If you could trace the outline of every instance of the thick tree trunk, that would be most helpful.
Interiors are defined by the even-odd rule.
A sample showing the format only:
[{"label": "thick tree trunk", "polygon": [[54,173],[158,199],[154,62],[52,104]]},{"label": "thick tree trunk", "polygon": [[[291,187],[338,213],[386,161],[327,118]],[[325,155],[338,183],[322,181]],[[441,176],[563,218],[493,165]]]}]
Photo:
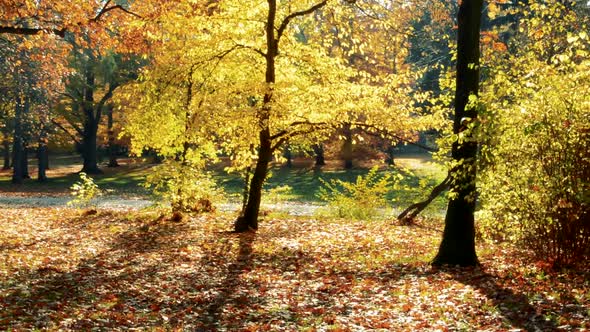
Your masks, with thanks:
[{"label": "thick tree trunk", "polygon": [[[474,215],[476,194],[475,190],[477,142],[468,139],[460,143],[456,141],[452,147],[452,158],[461,165],[451,169],[451,188],[458,194],[450,199],[446,215],[443,236],[438,253],[433,260],[432,265],[446,265],[474,266],[479,264],[475,249],[475,236]],[[458,134],[466,129],[468,124],[474,121],[477,116],[477,109],[466,109],[470,95],[477,95],[479,84],[479,35],[483,0],[462,0],[458,15],[457,69],[455,103],[454,133]]]},{"label": "thick tree trunk", "polygon": [[83,167],[81,171],[90,174],[102,174],[102,171],[98,167],[97,139],[97,124],[91,123],[87,123],[84,127],[84,134],[82,140],[81,152],[83,159]]},{"label": "thick tree trunk", "polygon": [[97,134],[100,117],[100,108],[96,112],[99,114],[95,114],[94,106],[94,98],[95,78],[92,66],[89,63],[85,71],[86,81],[86,86],[84,90],[84,99],[83,110],[85,117],[84,121],[83,134],[81,148],[81,152],[83,159],[83,167],[81,171],[90,174],[101,174],[102,172],[98,167],[97,138]]},{"label": "thick tree trunk", "polygon": [[109,159],[108,167],[118,167],[119,165],[117,161],[115,141],[115,135],[113,129],[113,105],[109,103],[107,114],[108,145],[108,149]]},{"label": "thick tree trunk", "polygon": [[324,148],[322,143],[318,143],[313,146],[313,150],[315,154],[315,167],[320,167],[325,165]]}]

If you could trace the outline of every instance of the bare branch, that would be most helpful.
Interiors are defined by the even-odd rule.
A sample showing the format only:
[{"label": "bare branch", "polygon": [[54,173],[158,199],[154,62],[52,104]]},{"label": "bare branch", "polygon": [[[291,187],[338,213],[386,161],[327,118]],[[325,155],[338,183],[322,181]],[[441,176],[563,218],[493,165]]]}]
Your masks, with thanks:
[{"label": "bare branch", "polygon": [[365,123],[361,123],[349,122],[349,124],[360,128],[365,130],[366,133],[375,136],[382,136],[395,139],[418,147],[430,152],[436,152],[439,150],[410,140],[399,135],[382,128],[379,128],[373,125]]},{"label": "bare branch", "polygon": [[58,29],[53,29],[31,28],[18,27],[8,26],[0,26],[0,34],[5,34],[28,35],[35,35],[44,32],[50,33],[58,36],[63,38],[65,36],[66,28]]},{"label": "bare branch", "polygon": [[107,7],[110,2],[110,0],[109,0],[105,5],[102,10],[98,13],[96,17],[90,20],[94,22],[95,22],[99,21],[102,16],[110,11],[117,9],[122,11],[137,18],[142,18],[141,16],[127,9],[120,5],[115,5],[108,7]]},{"label": "bare branch", "polygon": [[279,41],[284,32],[291,20],[297,17],[302,16],[313,13],[315,11],[319,9],[327,4],[327,0],[323,0],[325,1],[320,2],[305,10],[300,11],[292,13],[285,17],[281,23],[277,31],[277,42]]},{"label": "bare branch", "polygon": [[[54,119],[52,119],[51,122],[59,128],[65,133],[72,138],[72,139],[76,144],[80,144],[80,141],[77,139],[75,135],[74,135],[62,125]],[[81,131],[77,129],[79,128],[74,127],[74,128],[77,132],[81,134]]]}]

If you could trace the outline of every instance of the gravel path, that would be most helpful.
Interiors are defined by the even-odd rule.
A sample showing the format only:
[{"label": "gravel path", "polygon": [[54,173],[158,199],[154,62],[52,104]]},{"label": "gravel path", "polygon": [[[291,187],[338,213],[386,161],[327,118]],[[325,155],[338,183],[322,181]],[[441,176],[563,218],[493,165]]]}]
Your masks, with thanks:
[{"label": "gravel path", "polygon": [[[23,208],[46,207],[66,207],[71,198],[66,196],[55,197],[49,196],[29,196],[25,197],[15,196],[6,196],[0,194],[0,208]],[[155,202],[144,198],[128,198],[113,196],[105,196],[95,199],[94,203],[99,209],[122,210],[137,210],[151,205]],[[269,210],[281,212],[296,216],[312,216],[321,205],[295,202],[287,202],[276,204],[263,204],[261,208]],[[236,211],[240,208],[240,204],[235,203],[218,204],[218,208],[223,211]]]}]

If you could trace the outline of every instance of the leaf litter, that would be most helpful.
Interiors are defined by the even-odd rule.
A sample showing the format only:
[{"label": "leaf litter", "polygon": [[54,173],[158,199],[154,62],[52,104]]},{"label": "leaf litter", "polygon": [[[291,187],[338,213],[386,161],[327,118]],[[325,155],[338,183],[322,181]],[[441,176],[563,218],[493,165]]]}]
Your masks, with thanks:
[{"label": "leaf litter", "polygon": [[587,271],[552,271],[543,264],[527,260],[526,255],[510,246],[486,244],[478,248],[482,267],[473,269],[449,268],[433,270],[427,262],[435,254],[440,238],[440,221],[423,221],[425,227],[395,226],[383,221],[319,220],[299,217],[263,220],[257,233],[234,234],[230,232],[233,219],[229,214],[205,215],[187,218],[181,222],[173,222],[153,212],[100,211],[97,215],[84,216],[75,210],[63,208],[7,209],[0,211],[0,330],[84,330],[223,331],[378,331],[413,330],[436,331],[479,330],[487,331],[590,330],[590,284]]}]

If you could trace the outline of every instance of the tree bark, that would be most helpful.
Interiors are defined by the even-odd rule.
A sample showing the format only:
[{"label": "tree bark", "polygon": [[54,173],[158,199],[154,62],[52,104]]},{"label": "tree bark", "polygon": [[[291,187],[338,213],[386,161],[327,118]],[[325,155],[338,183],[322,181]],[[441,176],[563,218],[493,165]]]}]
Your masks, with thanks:
[{"label": "tree bark", "polygon": [[[454,142],[452,148],[452,158],[459,165],[451,169],[451,189],[457,194],[450,199],[447,210],[442,241],[439,248],[438,253],[431,263],[436,266],[445,265],[475,266],[479,264],[475,249],[475,232],[474,217],[476,193],[475,191],[477,143],[472,139]],[[477,109],[473,107],[466,108],[471,94],[477,96],[479,85],[479,40],[483,0],[462,0],[458,13],[457,68],[455,103],[454,133],[458,134],[467,129],[467,124],[473,122],[477,117]]]},{"label": "tree bark", "polygon": [[109,103],[107,111],[107,119],[108,141],[108,148],[109,160],[108,167],[118,167],[119,165],[117,161],[115,141],[115,135],[113,129],[113,105]]}]

